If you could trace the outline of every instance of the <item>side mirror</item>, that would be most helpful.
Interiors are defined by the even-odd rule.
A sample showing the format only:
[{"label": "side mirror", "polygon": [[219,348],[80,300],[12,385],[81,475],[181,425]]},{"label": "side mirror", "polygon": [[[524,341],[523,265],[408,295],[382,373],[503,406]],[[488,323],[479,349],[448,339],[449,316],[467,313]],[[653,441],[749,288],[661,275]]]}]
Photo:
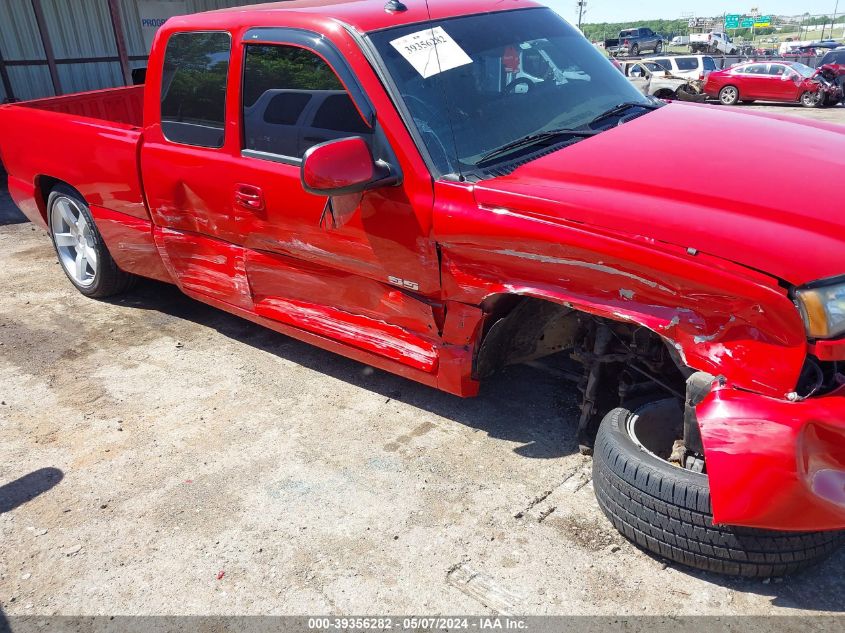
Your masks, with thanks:
[{"label": "side mirror", "polygon": [[398,184],[400,175],[387,162],[374,160],[370,148],[362,137],[350,137],[323,143],[310,148],[303,157],[301,168],[301,180],[303,188],[311,194],[331,197],[357,193],[376,188]]}]

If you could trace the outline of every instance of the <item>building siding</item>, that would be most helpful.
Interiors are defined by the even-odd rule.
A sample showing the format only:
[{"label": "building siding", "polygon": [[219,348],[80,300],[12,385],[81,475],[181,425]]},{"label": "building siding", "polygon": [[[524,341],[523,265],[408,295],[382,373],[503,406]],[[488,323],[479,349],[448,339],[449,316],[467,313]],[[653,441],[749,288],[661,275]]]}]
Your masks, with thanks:
[{"label": "building siding", "polygon": [[[53,49],[62,94],[124,85],[115,37],[107,0],[40,0],[48,34]],[[0,103],[12,96],[19,101],[55,95],[42,41],[31,0],[0,0],[0,55],[5,63],[13,95],[9,95],[0,82]],[[147,54],[141,27],[138,0],[117,0],[129,58],[144,58]],[[258,3],[266,0],[187,0],[186,9],[190,13]],[[146,67],[146,59],[130,59],[129,68]],[[62,60],[75,60],[72,64]]]}]

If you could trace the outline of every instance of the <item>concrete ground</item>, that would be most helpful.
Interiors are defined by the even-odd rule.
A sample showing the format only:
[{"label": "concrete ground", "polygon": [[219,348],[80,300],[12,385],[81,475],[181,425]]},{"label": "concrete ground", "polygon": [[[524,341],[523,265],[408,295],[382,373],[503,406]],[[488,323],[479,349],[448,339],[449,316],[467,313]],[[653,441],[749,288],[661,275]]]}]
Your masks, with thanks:
[{"label": "concrete ground", "polygon": [[[26,223],[0,227],[0,516],[0,614],[421,614],[444,613],[599,614],[770,614],[837,613],[845,609],[845,550],[812,570],[780,582],[733,580],[665,564],[626,542],[602,515],[593,497],[589,459],[578,455],[575,431],[577,392],[540,367],[515,367],[485,385],[480,398],[464,401],[309,346],[190,300],[171,287],[149,282],[115,301],[85,300],[64,278],[45,233]],[[845,112],[791,109],[790,114],[838,118]]]}]

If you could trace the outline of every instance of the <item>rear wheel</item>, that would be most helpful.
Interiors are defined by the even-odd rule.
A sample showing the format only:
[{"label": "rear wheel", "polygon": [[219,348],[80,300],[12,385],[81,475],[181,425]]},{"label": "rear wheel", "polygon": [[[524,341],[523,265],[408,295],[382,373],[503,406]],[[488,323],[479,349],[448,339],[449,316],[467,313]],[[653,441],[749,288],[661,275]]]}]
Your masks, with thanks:
[{"label": "rear wheel", "polygon": [[619,408],[610,412],[601,423],[595,445],[593,468],[594,487],[599,504],[605,514],[622,534],[639,546],[660,556],[691,567],[718,573],[751,577],[769,577],[786,575],[821,561],[836,550],[843,541],[843,532],[814,532],[788,533],[727,526],[713,525],[708,476],[669,462],[675,440],[682,433],[683,409],[678,399],[652,401],[634,410]]},{"label": "rear wheel", "polygon": [[48,222],[51,236],[60,263],[66,275],[76,288],[85,296],[99,298],[107,297],[124,291],[130,287],[135,280],[134,276],[123,271],[117,266],[110,254],[95,224],[87,205],[78,193],[68,186],[58,185],[51,192],[48,199]]},{"label": "rear wheel", "polygon": [[736,105],[739,101],[739,90],[734,86],[724,86],[719,93],[719,99],[722,104],[728,106]]},{"label": "rear wheel", "polygon": [[654,50],[655,54],[660,54],[663,50],[663,43],[659,40],[656,45]]},{"label": "rear wheel", "polygon": [[630,51],[630,55],[633,56],[638,56],[639,54],[639,47],[636,43],[631,47]]}]

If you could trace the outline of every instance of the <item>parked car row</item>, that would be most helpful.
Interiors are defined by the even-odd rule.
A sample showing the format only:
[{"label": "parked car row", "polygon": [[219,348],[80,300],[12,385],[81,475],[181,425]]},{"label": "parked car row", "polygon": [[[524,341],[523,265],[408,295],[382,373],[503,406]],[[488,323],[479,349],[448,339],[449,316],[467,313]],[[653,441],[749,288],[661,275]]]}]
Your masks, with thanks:
[{"label": "parked car row", "polygon": [[707,98],[702,92],[702,81],[675,76],[657,61],[641,60],[623,62],[620,69],[634,86],[645,95],[668,100],[697,101],[702,102]]},{"label": "parked car row", "polygon": [[721,104],[728,106],[759,101],[799,103],[805,107],[817,107],[836,104],[843,100],[841,81],[837,81],[837,72],[830,67],[823,67],[818,70],[797,62],[779,61],[770,63],[764,62],[755,62],[740,64],[728,69],[712,72],[708,76],[703,88],[705,94],[712,98],[718,99]]}]

